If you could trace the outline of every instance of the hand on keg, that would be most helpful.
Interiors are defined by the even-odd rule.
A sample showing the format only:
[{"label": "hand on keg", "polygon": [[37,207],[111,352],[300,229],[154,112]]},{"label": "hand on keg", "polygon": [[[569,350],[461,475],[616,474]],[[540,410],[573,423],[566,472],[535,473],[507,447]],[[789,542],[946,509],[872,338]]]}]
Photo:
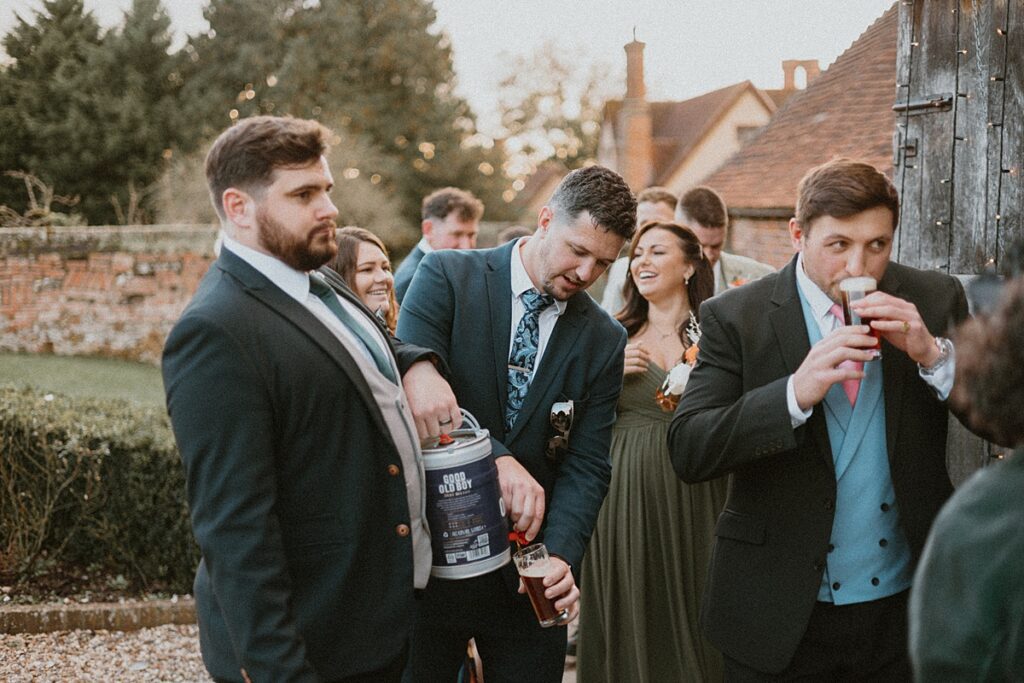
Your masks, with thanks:
[{"label": "hand on keg", "polygon": [[[566,622],[571,621],[578,614],[580,593],[576,584],[569,564],[559,557],[552,555],[550,559],[552,569],[544,578],[543,583],[545,587],[545,596],[555,601],[554,606],[557,611],[568,609],[569,613]],[[525,593],[525,588],[521,578],[518,593]]]},{"label": "hand on keg", "polygon": [[527,540],[532,541],[540,531],[545,512],[545,494],[543,489],[522,465],[511,454],[495,458],[501,494],[510,518],[516,529],[525,532]]},{"label": "hand on keg", "polygon": [[455,396],[449,384],[428,359],[414,363],[403,376],[402,382],[415,422],[418,435],[421,440],[447,433],[459,428],[462,423],[462,416]]}]

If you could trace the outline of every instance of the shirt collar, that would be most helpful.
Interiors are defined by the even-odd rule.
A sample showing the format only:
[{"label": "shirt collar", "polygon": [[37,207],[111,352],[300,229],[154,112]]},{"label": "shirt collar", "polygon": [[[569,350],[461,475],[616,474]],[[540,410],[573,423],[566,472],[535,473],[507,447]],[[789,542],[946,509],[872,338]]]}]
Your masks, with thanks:
[{"label": "shirt collar", "polygon": [[[522,249],[529,237],[522,237],[516,243],[511,252],[511,274],[510,281],[513,299],[518,299],[524,292],[535,288],[522,260],[521,248]],[[555,299],[555,305],[557,309],[557,314],[560,315],[566,310],[567,302]]]},{"label": "shirt collar", "polygon": [[798,256],[796,267],[796,278],[798,287],[819,321],[829,315],[835,302],[813,282],[804,269],[803,256],[802,251]]},{"label": "shirt collar", "polygon": [[309,274],[292,268],[277,258],[253,249],[224,234],[222,243],[222,247],[227,249],[250,265],[270,280],[287,294],[300,303],[305,303],[309,293]]},{"label": "shirt collar", "polygon": [[418,243],[417,246],[424,254],[430,253],[434,250],[424,235]]}]

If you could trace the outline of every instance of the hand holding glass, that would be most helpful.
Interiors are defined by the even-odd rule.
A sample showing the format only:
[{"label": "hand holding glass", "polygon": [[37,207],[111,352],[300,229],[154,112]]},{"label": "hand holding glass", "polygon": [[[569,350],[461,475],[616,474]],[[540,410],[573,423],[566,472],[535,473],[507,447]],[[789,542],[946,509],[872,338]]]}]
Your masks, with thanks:
[{"label": "hand holding glass", "polygon": [[869,327],[869,332],[876,340],[875,346],[868,349],[874,351],[874,359],[881,358],[881,333],[869,325],[874,318],[862,318],[852,308],[853,303],[862,299],[877,290],[877,281],[871,277],[854,277],[842,280],[839,284],[845,325],[865,325]]},{"label": "hand holding glass", "polygon": [[555,605],[555,600],[546,597],[543,579],[554,568],[545,544],[537,543],[524,548],[514,553],[513,558],[515,565],[524,585],[541,627],[547,627],[564,624],[569,620],[569,609],[556,610]]}]

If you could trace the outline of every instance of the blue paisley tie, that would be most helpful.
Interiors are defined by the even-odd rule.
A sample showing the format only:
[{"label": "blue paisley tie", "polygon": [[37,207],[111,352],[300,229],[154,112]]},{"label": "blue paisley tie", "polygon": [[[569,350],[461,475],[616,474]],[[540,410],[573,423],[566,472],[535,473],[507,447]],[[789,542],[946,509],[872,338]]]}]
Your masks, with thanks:
[{"label": "blue paisley tie", "polygon": [[542,311],[553,303],[553,297],[531,288],[520,295],[525,311],[517,326],[511,347],[508,365],[508,397],[505,415],[506,431],[510,431],[521,408],[526,396],[536,359],[539,341],[539,316]]}]

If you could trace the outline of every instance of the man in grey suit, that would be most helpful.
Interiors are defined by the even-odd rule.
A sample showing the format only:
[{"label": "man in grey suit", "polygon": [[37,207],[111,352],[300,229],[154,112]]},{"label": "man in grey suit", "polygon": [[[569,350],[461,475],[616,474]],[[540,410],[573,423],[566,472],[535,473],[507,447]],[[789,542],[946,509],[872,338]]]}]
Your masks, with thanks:
[{"label": "man in grey suit", "polygon": [[680,197],[675,209],[675,221],[692,229],[701,243],[705,254],[712,266],[715,274],[715,295],[775,271],[773,267],[745,256],[724,252],[722,248],[727,237],[728,213],[724,200],[711,187],[699,186],[689,190]]},{"label": "man in grey suit", "polygon": [[[568,173],[539,214],[536,233],[491,250],[435,252],[424,257],[409,289],[399,320],[398,333],[403,340],[436,350],[452,369],[452,385],[460,406],[471,411],[491,435],[502,494],[512,523],[527,539],[542,539],[555,559],[544,583],[557,608],[577,612],[579,595],[576,577],[610,479],[609,444],[622,377],[626,333],[584,292],[616,258],[624,241],[634,233],[636,204],[626,182],[610,170],[595,165]],[[432,578],[418,607],[410,667],[412,681],[454,681],[468,638],[475,638],[489,683],[527,680],[553,683],[561,680],[566,649],[566,627],[540,628],[526,595],[518,594],[515,570],[509,565],[481,576],[456,580]],[[572,401],[571,425],[553,420],[553,405]]]},{"label": "man in grey suit", "polygon": [[431,193],[422,201],[421,218],[422,238],[410,253],[403,259],[394,275],[394,288],[397,301],[401,304],[420,262],[426,254],[436,250],[453,249],[475,249],[484,206],[471,192],[453,187],[445,187]]},{"label": "man in grey suit", "polygon": [[[672,464],[681,478],[692,483],[732,474],[728,501],[719,519],[701,621],[709,638],[726,656],[726,680],[911,680],[907,654],[906,599],[913,570],[934,516],[953,489],[944,465],[948,412],[946,400],[953,386],[953,343],[939,336],[967,315],[966,297],[959,281],[949,275],[902,266],[889,261],[900,204],[891,180],[870,165],[839,159],[809,171],[801,182],[790,234],[797,256],[782,270],[708,300],[701,306],[702,335],[699,356],[668,433]],[[870,325],[844,325],[838,282],[863,275],[877,279],[878,290],[852,306]],[[881,335],[881,360],[875,359],[871,329]]]},{"label": "man in grey suit", "polygon": [[434,353],[395,342],[348,288],[333,290],[312,271],[336,254],[335,221],[338,212],[329,196],[333,181],[324,154],[331,133],[314,121],[273,117],[246,118],[220,135],[208,154],[205,170],[224,236],[220,254],[166,341],[162,366],[169,414],[184,466],[192,528],[202,554],[194,587],[203,662],[217,681],[399,681],[405,664],[416,589],[424,587],[431,567],[430,541],[424,515],[421,455],[415,423],[400,381],[417,382],[432,401],[421,401],[422,436],[438,433],[438,424],[458,419],[455,399],[434,368]]}]

